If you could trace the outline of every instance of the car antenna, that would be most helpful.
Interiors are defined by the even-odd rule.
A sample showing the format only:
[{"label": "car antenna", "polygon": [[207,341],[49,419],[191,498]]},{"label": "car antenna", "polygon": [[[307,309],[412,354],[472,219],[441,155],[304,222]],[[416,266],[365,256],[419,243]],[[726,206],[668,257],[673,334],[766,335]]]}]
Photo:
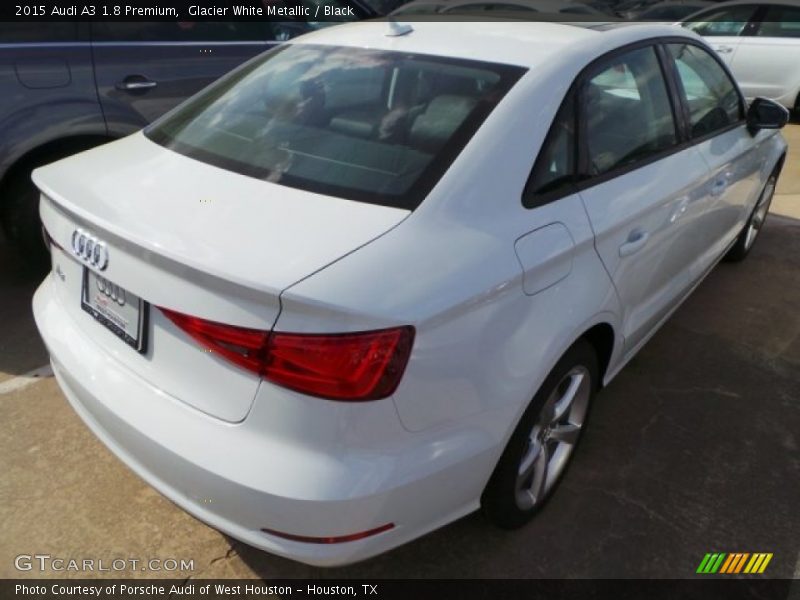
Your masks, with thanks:
[{"label": "car antenna", "polygon": [[413,31],[413,27],[407,23],[399,23],[392,18],[389,18],[388,21],[389,26],[389,30],[386,34],[386,36],[391,37],[397,37],[409,34]]}]

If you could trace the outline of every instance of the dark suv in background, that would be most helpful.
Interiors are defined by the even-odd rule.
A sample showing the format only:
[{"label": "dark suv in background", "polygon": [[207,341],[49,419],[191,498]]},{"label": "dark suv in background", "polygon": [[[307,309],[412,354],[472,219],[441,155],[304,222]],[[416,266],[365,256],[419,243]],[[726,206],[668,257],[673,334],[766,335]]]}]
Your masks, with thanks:
[{"label": "dark suv in background", "polygon": [[[38,216],[38,194],[29,177],[34,168],[126,135],[136,131],[233,68],[275,44],[323,24],[295,22],[248,22],[119,22],[111,23],[37,22],[0,22],[0,218],[8,239],[33,263],[46,258]],[[335,0],[336,4],[352,6],[354,19],[377,16],[375,11],[355,0]]]}]

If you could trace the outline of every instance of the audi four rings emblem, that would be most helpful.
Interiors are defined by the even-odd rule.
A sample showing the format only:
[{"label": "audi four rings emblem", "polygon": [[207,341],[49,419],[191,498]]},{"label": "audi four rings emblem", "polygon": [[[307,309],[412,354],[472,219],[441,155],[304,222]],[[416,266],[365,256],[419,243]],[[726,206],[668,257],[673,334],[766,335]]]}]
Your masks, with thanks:
[{"label": "audi four rings emblem", "polygon": [[126,305],[126,295],[125,290],[101,277],[97,276],[96,283],[98,290],[102,293],[121,306]]},{"label": "audi four rings emblem", "polygon": [[80,229],[76,229],[72,235],[71,242],[73,253],[85,263],[102,271],[107,267],[109,260],[106,244],[90,234]]}]

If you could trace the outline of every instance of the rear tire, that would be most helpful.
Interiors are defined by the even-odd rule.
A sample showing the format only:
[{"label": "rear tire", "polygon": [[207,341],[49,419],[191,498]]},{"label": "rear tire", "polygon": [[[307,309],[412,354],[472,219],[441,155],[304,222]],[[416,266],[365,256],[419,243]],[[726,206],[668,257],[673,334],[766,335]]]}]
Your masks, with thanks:
[{"label": "rear tire", "polygon": [[751,214],[733,246],[724,258],[727,262],[740,262],[746,258],[756,241],[766,220],[775,190],[780,169],[776,168],[768,179]]},{"label": "rear tire", "polygon": [[593,348],[587,341],[579,340],[567,351],[548,376],[526,410],[509,441],[482,495],[481,501],[483,512],[490,521],[503,529],[513,529],[522,526],[538,512],[560,482],[573,455],[587,418],[590,404],[598,385],[599,377],[598,358]]},{"label": "rear tire", "polygon": [[46,265],[49,261],[48,251],[44,243],[42,233],[42,227],[39,215],[39,191],[30,179],[30,172],[26,171],[23,176],[18,176],[7,184],[2,202],[2,221],[4,230],[10,242],[18,248],[24,259],[31,266],[38,267]]}]

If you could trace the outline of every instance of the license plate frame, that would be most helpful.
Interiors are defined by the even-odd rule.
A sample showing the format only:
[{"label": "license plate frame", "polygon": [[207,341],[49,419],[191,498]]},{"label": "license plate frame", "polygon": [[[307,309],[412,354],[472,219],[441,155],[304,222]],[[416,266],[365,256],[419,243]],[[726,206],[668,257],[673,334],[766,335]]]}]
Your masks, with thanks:
[{"label": "license plate frame", "polygon": [[[124,343],[142,355],[147,351],[147,341],[149,303],[84,266],[81,287],[81,308],[120,339]],[[135,306],[133,313],[130,309]]]}]

